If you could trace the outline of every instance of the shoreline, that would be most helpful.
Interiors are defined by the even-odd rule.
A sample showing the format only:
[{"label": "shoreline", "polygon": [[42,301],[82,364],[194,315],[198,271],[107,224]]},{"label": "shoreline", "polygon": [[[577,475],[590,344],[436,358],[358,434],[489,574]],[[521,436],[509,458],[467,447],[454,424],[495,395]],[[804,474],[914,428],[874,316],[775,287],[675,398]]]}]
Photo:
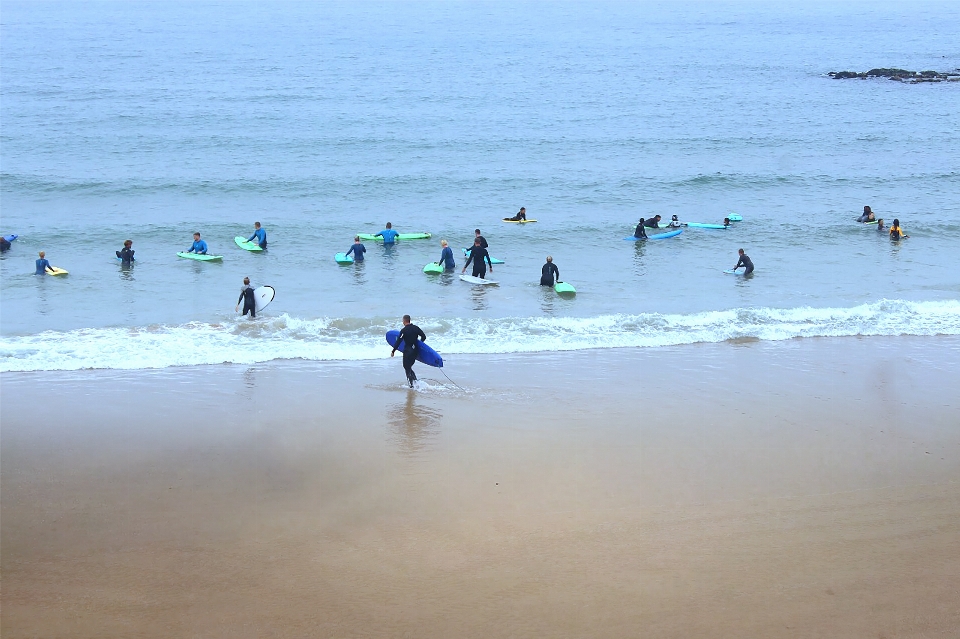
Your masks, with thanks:
[{"label": "shoreline", "polygon": [[2,635],[138,636],[532,636],[948,636],[960,618],[950,607],[960,566],[960,437],[957,432],[960,337],[812,339],[532,354],[459,356],[447,372],[464,392],[427,367],[416,367],[428,385],[421,393],[404,390],[400,362],[281,362],[154,370],[2,374]]}]

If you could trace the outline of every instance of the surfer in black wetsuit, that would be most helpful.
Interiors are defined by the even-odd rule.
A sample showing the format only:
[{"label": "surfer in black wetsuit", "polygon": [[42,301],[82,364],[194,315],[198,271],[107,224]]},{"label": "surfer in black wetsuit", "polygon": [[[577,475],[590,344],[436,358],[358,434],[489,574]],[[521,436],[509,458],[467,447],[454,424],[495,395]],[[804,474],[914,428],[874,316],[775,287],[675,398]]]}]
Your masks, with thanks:
[{"label": "surfer in black wetsuit", "polygon": [[[481,279],[485,279],[486,267],[488,264],[491,272],[493,271],[491,259],[487,250],[481,243],[482,237],[478,235],[471,250],[467,260],[462,270],[462,273],[466,271],[467,266],[473,263],[472,275]],[[483,263],[485,258],[486,264]]]},{"label": "surfer in black wetsuit", "polygon": [[635,230],[634,237],[640,239],[647,239],[648,237],[645,230],[645,222],[643,218],[640,218],[640,221]]},{"label": "surfer in black wetsuit", "polygon": [[643,224],[645,227],[655,229],[659,228],[659,223],[662,219],[660,215],[656,215],[652,218],[648,218]]},{"label": "surfer in black wetsuit", "polygon": [[542,268],[542,273],[540,283],[541,286],[554,286],[554,278],[559,283],[559,271],[557,266],[553,263],[552,256],[546,256],[546,262]]},{"label": "surfer in black wetsuit", "polygon": [[135,261],[134,254],[135,252],[132,248],[132,239],[124,241],[123,247],[120,251],[116,251],[117,256],[123,265],[130,265]]},{"label": "surfer in black wetsuit", "polygon": [[518,222],[522,221],[526,221],[526,211],[525,207],[521,207],[519,211],[515,216],[508,218],[502,218],[506,221],[514,221]]},{"label": "surfer in black wetsuit", "polygon": [[412,367],[415,364],[420,347],[420,341],[426,341],[426,334],[417,326],[411,323],[411,319],[410,315],[404,315],[402,319],[403,327],[400,331],[391,353],[392,358],[398,349],[402,340],[404,346],[402,363],[410,387],[413,388],[414,383],[417,379]]},{"label": "surfer in black wetsuit", "polygon": [[745,268],[744,275],[748,275],[754,271],[754,266],[750,258],[745,253],[742,248],[738,250],[739,255],[739,259],[735,267],[734,266],[734,271],[742,266]]},{"label": "surfer in black wetsuit", "polygon": [[250,285],[250,281],[249,277],[244,277],[243,284],[235,311],[238,311],[241,300],[244,303],[243,312],[244,317],[249,311],[251,318],[255,318],[256,311],[255,304],[256,300],[255,297],[254,288]]}]

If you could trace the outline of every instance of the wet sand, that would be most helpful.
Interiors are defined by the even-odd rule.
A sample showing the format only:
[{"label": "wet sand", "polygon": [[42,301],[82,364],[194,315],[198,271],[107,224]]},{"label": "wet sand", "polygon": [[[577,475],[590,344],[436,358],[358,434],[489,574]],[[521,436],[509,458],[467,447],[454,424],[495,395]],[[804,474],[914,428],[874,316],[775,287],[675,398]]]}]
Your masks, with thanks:
[{"label": "wet sand", "polygon": [[960,338],[845,338],[534,355],[449,357],[446,371],[466,392],[428,368],[425,391],[404,390],[399,360],[354,364],[283,362],[253,367],[223,366],[159,371],[4,374],[0,380],[0,555],[3,637],[954,637],[960,624],[960,396]]}]

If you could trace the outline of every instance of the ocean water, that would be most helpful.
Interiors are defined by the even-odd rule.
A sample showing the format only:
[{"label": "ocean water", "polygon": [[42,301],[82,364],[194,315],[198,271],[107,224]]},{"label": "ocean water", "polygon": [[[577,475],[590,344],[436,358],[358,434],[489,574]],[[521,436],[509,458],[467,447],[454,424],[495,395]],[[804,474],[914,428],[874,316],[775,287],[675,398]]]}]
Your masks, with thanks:
[{"label": "ocean water", "polygon": [[[0,371],[160,367],[280,359],[366,359],[385,356],[383,333],[409,312],[449,363],[459,354],[656,346],[749,338],[772,340],[819,335],[960,335],[960,83],[906,85],[886,80],[831,80],[827,72],[885,67],[946,71],[960,68],[960,2],[805,2],[386,2],[4,2],[0,10],[0,233],[21,235],[0,258]],[[424,276],[423,264],[439,258],[441,237],[459,251],[480,227],[502,265],[489,274],[500,286],[473,287],[452,276]],[[745,219],[724,231],[689,229],[675,239],[644,243],[624,242],[640,217],[677,215],[684,221],[717,222],[733,211]],[[366,263],[343,268],[332,260],[360,232],[377,233],[388,220],[401,232],[429,231],[434,238],[388,248],[369,242]],[[255,322],[234,314],[242,277],[277,288],[277,299]],[[897,216],[911,237],[897,244],[853,220],[866,204],[888,222]],[[538,286],[540,267],[548,253],[579,293],[571,300]],[[177,258],[198,229],[223,263],[198,263]],[[264,223],[270,246],[262,255],[241,251],[232,237],[251,235],[254,220]],[[39,250],[71,274],[63,279],[32,275]],[[751,279],[726,275],[742,246],[758,266]],[[124,270],[113,257],[126,238],[135,241],[137,266]],[[503,224],[522,205],[537,224]]]}]

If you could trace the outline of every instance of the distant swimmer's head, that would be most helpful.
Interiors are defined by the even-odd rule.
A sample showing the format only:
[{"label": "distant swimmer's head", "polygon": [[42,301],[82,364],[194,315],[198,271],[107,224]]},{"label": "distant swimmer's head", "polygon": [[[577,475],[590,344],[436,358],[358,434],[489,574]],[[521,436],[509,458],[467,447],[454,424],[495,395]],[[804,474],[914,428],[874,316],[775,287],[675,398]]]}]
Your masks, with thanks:
[{"label": "distant swimmer's head", "polygon": [[249,285],[250,284],[250,280],[249,277],[244,277],[243,282],[245,285]]},{"label": "distant swimmer's head", "polygon": [[481,242],[479,238],[476,238],[474,241],[474,245],[476,246],[480,246],[481,244]]},{"label": "distant swimmer's head", "polygon": [[895,218],[892,223],[893,226],[899,226],[900,224],[900,222],[898,218]]},{"label": "distant swimmer's head", "polygon": [[525,207],[520,207],[519,211],[521,212],[525,212],[526,211]]},{"label": "distant swimmer's head", "polygon": [[481,236],[481,231],[478,227],[476,230],[475,228],[475,235],[479,236],[480,234]]},{"label": "distant swimmer's head", "polygon": [[255,228],[257,229],[261,228],[261,224],[258,220],[256,223],[255,221]]},{"label": "distant swimmer's head", "polygon": [[128,240],[130,239],[126,240],[123,242],[124,247],[129,248],[132,246],[132,240]]},{"label": "distant swimmer's head", "polygon": [[199,232],[195,232],[193,235],[194,238],[198,240],[199,238],[200,240],[201,235]]},{"label": "distant swimmer's head", "polygon": [[359,236],[355,236],[354,240],[357,244],[358,243],[360,242],[360,238]]},{"label": "distant swimmer's head", "polygon": [[552,256],[547,255],[546,260],[548,263],[552,263],[553,259]]},{"label": "distant swimmer's head", "polygon": [[724,218],[724,223],[725,225],[729,225],[730,223],[730,219],[728,218]]},{"label": "distant swimmer's head", "polygon": [[737,250],[739,255],[743,255],[744,253],[744,249],[741,248]]},{"label": "distant swimmer's head", "polygon": [[645,220],[645,219],[641,217],[639,221],[640,224],[643,224]]},{"label": "distant swimmer's head", "polygon": [[41,258],[45,258],[45,253],[44,251],[40,251],[39,253],[39,257]]},{"label": "distant swimmer's head", "polygon": [[873,213],[870,206],[864,206],[863,211],[864,214],[871,214]]},{"label": "distant swimmer's head", "polygon": [[440,242],[441,246],[445,248],[448,246],[448,242],[444,239],[443,238]]},{"label": "distant swimmer's head", "polygon": [[654,220],[659,221],[662,219],[660,215],[655,215]]},{"label": "distant swimmer's head", "polygon": [[411,317],[409,314],[405,314],[402,318],[402,324],[407,325],[411,323]]},{"label": "distant swimmer's head", "polygon": [[386,224],[386,228],[389,229],[393,228],[392,227],[392,223],[391,222],[387,222]]},{"label": "distant swimmer's head", "polygon": [[672,221],[678,221],[678,216],[676,215],[672,215]]}]

